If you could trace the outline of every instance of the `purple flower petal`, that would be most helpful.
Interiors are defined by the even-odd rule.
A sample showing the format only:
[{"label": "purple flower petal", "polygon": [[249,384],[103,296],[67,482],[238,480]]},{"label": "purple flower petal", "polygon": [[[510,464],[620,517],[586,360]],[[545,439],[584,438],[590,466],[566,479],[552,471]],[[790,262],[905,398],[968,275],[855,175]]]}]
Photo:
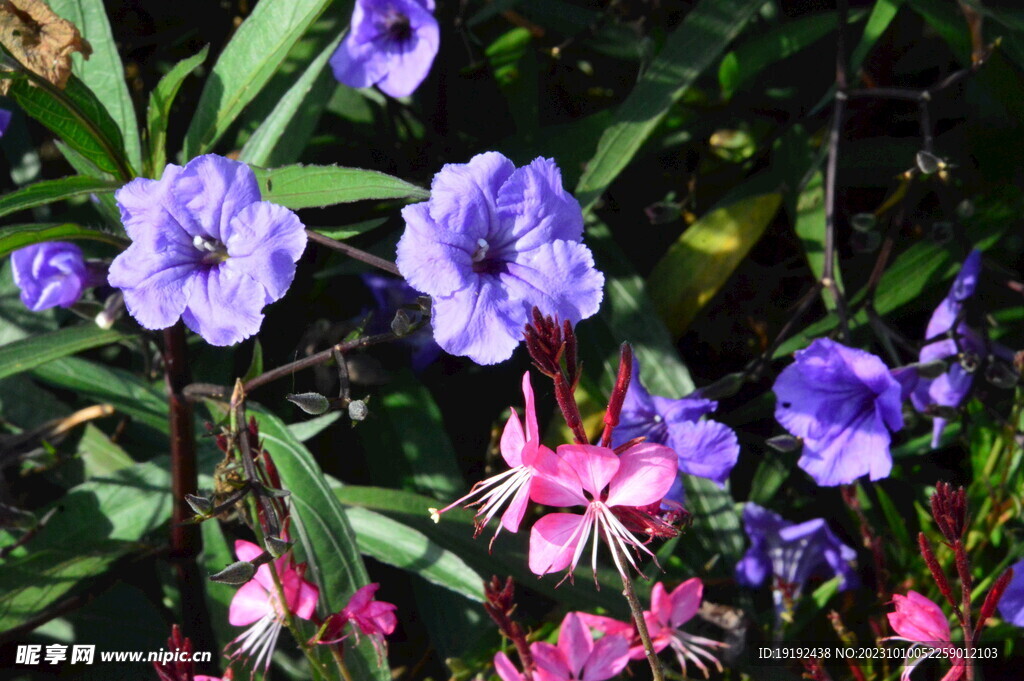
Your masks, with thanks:
[{"label": "purple flower petal", "polygon": [[519,343],[521,329],[527,318],[518,309],[510,314],[507,293],[493,277],[481,277],[475,283],[448,296],[433,298],[432,319],[435,339],[440,347],[451,354],[465,356],[480,364],[492,364],[508,359]]},{"label": "purple flower petal", "polygon": [[[579,242],[583,235],[583,220],[580,205],[574,197],[563,189],[561,172],[552,159],[538,158],[526,166],[516,169],[500,189],[497,198],[498,214],[504,225],[504,237],[513,243],[516,251],[526,251],[556,240]],[[496,249],[504,248],[506,244],[493,244]]]},{"label": "purple flower petal", "polygon": [[404,277],[413,288],[432,296],[447,296],[469,285],[470,281],[476,278],[472,270],[472,254],[475,242],[463,234],[450,231],[440,226],[431,218],[427,202],[404,207],[401,213],[406,222],[406,229],[398,244],[396,264]]},{"label": "purple flower petal", "polygon": [[553,314],[561,320],[572,320],[588,318],[598,311],[603,295],[604,276],[594,268],[593,258],[588,248],[581,243],[558,240],[519,254],[518,259],[507,264],[507,273],[500,275],[501,281],[512,298],[522,301],[523,312],[518,332],[528,320],[530,312],[535,305],[545,314]]},{"label": "purple flower petal", "polygon": [[213,346],[233,345],[258,332],[263,319],[262,309],[265,297],[265,290],[250,277],[221,266],[199,271],[194,274],[194,281],[187,306],[181,316],[186,325]]},{"label": "purple flower petal", "polygon": [[91,284],[90,276],[81,251],[77,245],[64,242],[44,242],[13,251],[11,257],[13,281],[21,290],[20,298],[27,308],[36,312],[58,306],[69,307],[81,297],[83,290]]},{"label": "purple flower petal", "polygon": [[677,423],[670,431],[670,445],[676,452],[678,459],[678,467],[680,472],[709,479],[723,487],[733,467],[737,464],[740,448],[736,434],[731,428],[718,422],[707,420]]},{"label": "purple flower petal", "polygon": [[463,234],[471,239],[470,254],[477,244],[477,239],[487,239],[493,230],[498,231],[497,198],[502,185],[511,177],[515,170],[514,164],[500,153],[488,152],[473,157],[467,164],[446,164],[434,177],[431,184],[431,197],[428,203],[429,213],[434,222],[449,231]]},{"label": "purple flower petal", "polygon": [[12,117],[12,112],[8,110],[4,109],[0,109],[0,137],[3,137],[11,121]]},{"label": "purple flower petal", "polygon": [[998,610],[1003,619],[1019,627],[1024,627],[1024,559],[1011,566],[1014,572],[1010,582],[998,603]]},{"label": "purple flower petal", "polygon": [[287,209],[272,203],[260,201],[246,205],[234,214],[222,232],[229,257],[222,266],[241,274],[247,275],[263,286],[266,292],[265,303],[268,304],[282,298],[294,279],[296,263],[306,248],[307,238],[304,228],[296,214]]},{"label": "purple flower petal", "polygon": [[174,198],[191,213],[196,224],[200,225],[207,236],[222,242],[227,242],[231,235],[228,225],[243,208],[261,200],[260,190],[254,174],[245,163],[212,154],[198,157],[189,163],[177,177],[174,183]]}]

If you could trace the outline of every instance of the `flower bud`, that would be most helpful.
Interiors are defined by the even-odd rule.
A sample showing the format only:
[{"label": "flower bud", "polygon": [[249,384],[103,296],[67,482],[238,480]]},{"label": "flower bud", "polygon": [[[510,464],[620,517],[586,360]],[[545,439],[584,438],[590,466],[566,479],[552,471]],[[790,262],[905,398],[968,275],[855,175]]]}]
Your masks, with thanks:
[{"label": "flower bud", "polygon": [[197,515],[204,516],[209,516],[214,508],[214,505],[211,499],[191,494],[186,494],[184,497],[185,500]]},{"label": "flower bud", "polygon": [[364,400],[354,400],[348,404],[348,411],[350,419],[354,422],[360,422],[366,419],[369,413],[368,406]]},{"label": "flower bud", "polygon": [[330,407],[330,403],[326,397],[316,392],[306,392],[308,393],[292,394],[286,395],[286,399],[296,405],[304,412],[311,415],[320,415],[325,413]]},{"label": "flower bud", "polygon": [[802,444],[799,439],[790,435],[778,435],[766,440],[766,444],[777,451],[785,453],[796,451],[801,448]]},{"label": "flower bud", "polygon": [[252,563],[244,561],[239,561],[230,565],[209,577],[211,581],[237,586],[247,583],[255,574],[256,568]]},{"label": "flower bud", "polygon": [[403,337],[409,334],[412,326],[412,321],[407,311],[403,309],[399,309],[396,313],[391,323],[391,329],[394,334],[399,337]]},{"label": "flower bud", "polygon": [[940,158],[929,152],[923,150],[916,153],[916,163],[920,171],[926,175],[932,175],[947,166]]},{"label": "flower bud", "polygon": [[102,310],[97,314],[94,320],[98,327],[105,330],[111,329],[115,321],[123,315],[124,309],[123,295],[120,291],[116,291],[105,300]]},{"label": "flower bud", "polygon": [[267,551],[275,558],[279,558],[286,554],[291,547],[293,543],[279,537],[268,535],[264,539],[264,545]]}]

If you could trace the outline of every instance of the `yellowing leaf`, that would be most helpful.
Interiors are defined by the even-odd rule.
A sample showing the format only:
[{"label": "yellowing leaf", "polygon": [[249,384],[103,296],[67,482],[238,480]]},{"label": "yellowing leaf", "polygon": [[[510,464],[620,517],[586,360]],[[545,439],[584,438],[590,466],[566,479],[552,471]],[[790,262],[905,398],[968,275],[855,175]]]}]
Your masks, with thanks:
[{"label": "yellowing leaf", "polygon": [[[64,88],[71,73],[71,53],[78,51],[88,58],[92,51],[91,46],[83,38],[74,24],[58,16],[41,0],[0,0],[0,42],[16,59],[33,72],[60,88]],[[10,86],[10,80],[1,80],[0,85],[0,94],[6,94]]]},{"label": "yellowing leaf", "polygon": [[648,279],[647,288],[659,313],[674,336],[680,336],[700,311],[712,298],[759,239],[779,208],[782,198],[778,192],[750,197],[728,206],[708,213],[686,230],[655,266]]}]

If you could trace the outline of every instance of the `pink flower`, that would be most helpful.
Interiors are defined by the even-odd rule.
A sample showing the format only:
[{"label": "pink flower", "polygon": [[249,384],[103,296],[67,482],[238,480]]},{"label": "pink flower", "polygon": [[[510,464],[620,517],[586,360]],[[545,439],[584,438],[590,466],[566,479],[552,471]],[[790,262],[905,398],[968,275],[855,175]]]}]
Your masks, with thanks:
[{"label": "pink flower", "polygon": [[395,613],[397,606],[390,603],[374,600],[374,595],[380,587],[379,583],[372,583],[362,587],[355,592],[346,606],[341,611],[330,616],[322,628],[321,632],[315,642],[322,644],[333,644],[344,640],[349,635],[345,631],[346,626],[351,622],[357,641],[360,632],[370,637],[379,656],[383,657],[382,643],[384,636],[391,634],[397,625],[397,619]]},{"label": "pink flower", "polygon": [[524,674],[518,670],[504,652],[499,652],[495,654],[493,663],[497,674],[502,681],[526,681]]},{"label": "pink flower", "polygon": [[[893,595],[895,611],[887,614],[889,623],[898,636],[888,637],[884,640],[897,640],[911,643],[901,676],[901,681],[907,681],[914,668],[923,660],[940,652],[951,643],[951,634],[948,621],[940,606],[918,592],[909,591],[907,596]],[[951,670],[943,677],[942,681],[957,681],[965,672],[962,657],[950,656],[954,661]],[[932,649],[926,654],[920,655],[911,654],[919,645]]]},{"label": "pink flower", "polygon": [[500,443],[500,450],[510,470],[476,483],[468,494],[441,510],[429,509],[435,522],[439,521],[441,514],[476,497],[470,505],[480,505],[476,515],[476,534],[478,535],[505,503],[509,502],[501,518],[501,524],[495,534],[495,538],[503,527],[514,533],[517,531],[526,511],[534,478],[540,469],[551,470],[555,457],[554,452],[540,443],[540,437],[531,382],[527,371],[522,378],[522,388],[525,400],[525,430],[514,409],[507,422]]},{"label": "pink flower", "polygon": [[[236,647],[231,657],[255,655],[254,667],[259,667],[262,661],[265,671],[269,666],[270,658],[288,611],[302,619],[310,619],[314,612],[319,594],[317,587],[303,578],[304,568],[295,566],[288,555],[274,561],[274,569],[280,580],[285,603],[282,604],[269,564],[259,565],[254,577],[237,591],[229,607],[229,623],[235,626],[253,625],[229,644],[227,648]],[[264,553],[260,547],[248,541],[238,540],[235,544],[236,556],[243,561],[252,561]]]},{"label": "pink flower", "polygon": [[[628,641],[621,636],[607,635],[595,642],[589,629],[585,626],[576,613],[570,613],[563,619],[557,646],[542,642],[534,643],[530,649],[537,667],[535,678],[539,681],[603,681],[620,673],[626,666],[630,658]],[[502,675],[502,669],[497,668],[503,681],[519,681],[515,677]],[[515,671],[510,662],[508,667]]]},{"label": "pink flower", "polygon": [[[687,660],[692,662],[708,677],[710,672],[701,657],[710,661],[721,671],[722,665],[706,648],[724,648],[727,644],[684,632],[679,629],[697,613],[702,599],[703,584],[699,578],[691,578],[669,593],[661,583],[655,584],[652,591],[652,609],[643,614],[655,651],[660,652],[668,647],[672,647],[682,671],[686,675]],[[645,651],[633,624],[602,616],[579,613],[580,619],[590,627],[609,635],[623,636],[630,641],[630,658],[636,660],[645,658]]]},{"label": "pink flower", "polygon": [[613,511],[614,507],[642,507],[660,501],[671,487],[676,475],[676,455],[670,448],[656,444],[643,442],[632,446],[619,455],[609,448],[590,445],[560,445],[553,469],[543,471],[533,482],[531,497],[535,502],[556,507],[581,505],[586,507],[584,514],[549,513],[536,522],[531,531],[529,558],[529,567],[535,574],[542,575],[568,568],[570,577],[589,539],[593,533],[592,564],[596,575],[597,541],[601,534],[610,545],[614,562],[620,573],[626,575],[622,557],[638,570],[629,546],[655,557],[626,527]]}]

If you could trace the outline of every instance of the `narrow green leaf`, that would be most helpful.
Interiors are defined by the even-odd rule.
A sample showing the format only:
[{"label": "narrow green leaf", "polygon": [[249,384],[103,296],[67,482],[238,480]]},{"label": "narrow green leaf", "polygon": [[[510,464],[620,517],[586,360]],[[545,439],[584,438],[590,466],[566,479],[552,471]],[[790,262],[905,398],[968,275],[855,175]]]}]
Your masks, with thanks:
[{"label": "narrow green leaf", "polygon": [[458,555],[439,546],[422,533],[382,514],[363,508],[347,508],[346,515],[355,532],[360,551],[380,561],[418,575],[431,582],[478,602],[483,602],[483,578],[465,563]]},{"label": "narrow green leaf", "polygon": [[[294,130],[289,131],[294,125],[297,117],[308,117],[315,113],[310,122],[315,123],[328,102],[332,88],[333,74],[326,65],[344,35],[340,33],[337,38],[328,44],[310,64],[302,75],[278,102],[271,113],[265,118],[260,126],[246,142],[239,155],[239,160],[256,166],[277,165],[274,151],[279,147],[300,148],[304,145],[297,142]],[[319,95],[315,107],[310,100],[311,90]],[[298,157],[297,151],[292,155]]]},{"label": "narrow green leaf", "polygon": [[703,0],[687,14],[682,23],[667,39],[661,51],[641,77],[634,89],[616,112],[614,121],[602,136],[595,154],[577,185],[575,193],[585,212],[589,211],[611,183],[628,164],[669,109],[696,80],[717,58],[743,27],[748,19],[761,4],[760,0]]},{"label": "narrow green leaf", "polygon": [[373,230],[387,223],[389,218],[377,218],[339,227],[309,227],[313,230],[335,240],[342,241]]},{"label": "narrow green leaf", "polygon": [[207,81],[185,139],[184,158],[192,158],[210,150],[245,107],[256,96],[271,77],[290,50],[330,3],[330,0],[262,0],[239,28],[220,56]]},{"label": "narrow green leaf", "polygon": [[89,349],[105,345],[129,338],[128,334],[116,329],[104,330],[93,324],[86,323],[19,340],[0,347],[0,378],[2,378],[38,367],[51,361]]},{"label": "narrow green leaf", "polygon": [[[824,250],[825,222],[824,186],[822,171],[816,171],[798,197],[796,207],[796,219],[794,223],[794,230],[801,241],[810,268],[816,279],[820,281],[823,275],[825,260]],[[822,299],[827,310],[835,310],[835,301],[832,295],[823,288]],[[842,290],[843,283],[839,268],[834,266],[834,277]],[[834,258],[838,262],[838,253]]]},{"label": "narrow green leaf", "polygon": [[166,147],[167,127],[173,102],[185,79],[205,61],[209,51],[208,45],[194,55],[177,63],[168,73],[163,76],[150,95],[147,113],[148,176],[159,178],[167,162],[167,152]]},{"label": "narrow green leaf", "polygon": [[128,242],[120,237],[100,230],[86,228],[76,224],[65,223],[63,224],[24,224],[12,225],[0,228],[0,257],[5,256],[18,249],[34,244],[49,241],[74,240],[88,240],[99,241],[123,248],[127,248]]},{"label": "narrow green leaf", "polygon": [[860,40],[852,52],[850,63],[850,71],[855,73],[859,71],[871,49],[889,26],[896,15],[904,0],[877,0],[869,16]]},{"label": "narrow green leaf", "polygon": [[118,444],[112,441],[106,434],[92,423],[87,423],[77,447],[77,453],[83,462],[87,479],[109,476],[117,471],[128,468],[136,463]]},{"label": "narrow green leaf", "polygon": [[53,180],[46,180],[29,185],[0,197],[0,217],[47,204],[89,194],[111,192],[119,188],[121,184],[101,179],[79,175]]},{"label": "narrow green leaf", "polygon": [[495,79],[508,104],[510,112],[520,134],[528,134],[536,130],[538,124],[539,104],[538,68],[530,31],[522,27],[516,27],[499,37],[487,47],[485,54],[490,65]]},{"label": "narrow green leaf", "polygon": [[[316,582],[320,590],[319,607],[322,615],[340,611],[354,592],[368,583],[368,576],[358,549],[355,536],[344,510],[312,455],[292,434],[285,424],[271,413],[250,404],[250,413],[256,417],[262,442],[273,458],[284,488],[291,492],[293,538],[300,543],[303,556],[310,566],[309,576]],[[377,666],[376,656],[368,639],[355,648],[359,653],[350,660],[362,667],[355,671],[356,678],[374,678],[384,681],[391,679],[386,668]]]},{"label": "narrow green leaf", "polygon": [[124,179],[130,178],[133,174],[124,157],[123,142],[117,125],[102,104],[85,84],[72,75],[63,91],[41,84],[30,84],[24,74],[4,74],[12,80],[10,94],[24,111],[48,128],[68,145],[99,169]]},{"label": "narrow green leaf", "polygon": [[262,198],[294,210],[312,207],[320,207],[363,200],[406,199],[419,201],[429,198],[429,191],[399,179],[376,171],[334,166],[318,166],[298,164],[269,170],[254,168],[261,190]]},{"label": "narrow green leaf", "polygon": [[879,505],[884,515],[892,537],[896,540],[892,544],[892,552],[901,556],[906,548],[914,546],[915,542],[911,540],[907,525],[907,519],[898,510],[892,500],[881,485],[876,484],[871,486],[877,497]]},{"label": "narrow green leaf", "polygon": [[648,279],[648,288],[661,317],[674,335],[680,336],[696,316],[725,282],[763,233],[775,215],[782,201],[782,195],[773,193],[751,197],[712,211],[690,226],[668,250],[655,266]]},{"label": "narrow green leaf", "polygon": [[59,15],[75,24],[92,48],[92,54],[86,61],[79,52],[72,53],[73,73],[95,93],[117,125],[123,139],[125,152],[130,163],[136,168],[142,168],[141,146],[135,110],[124,75],[124,69],[102,0],[49,0],[50,7]]},{"label": "narrow green leaf", "polygon": [[332,411],[317,417],[304,421],[293,423],[288,425],[289,430],[295,438],[301,442],[305,442],[311,439],[320,433],[340,418],[342,414],[338,411]]}]

